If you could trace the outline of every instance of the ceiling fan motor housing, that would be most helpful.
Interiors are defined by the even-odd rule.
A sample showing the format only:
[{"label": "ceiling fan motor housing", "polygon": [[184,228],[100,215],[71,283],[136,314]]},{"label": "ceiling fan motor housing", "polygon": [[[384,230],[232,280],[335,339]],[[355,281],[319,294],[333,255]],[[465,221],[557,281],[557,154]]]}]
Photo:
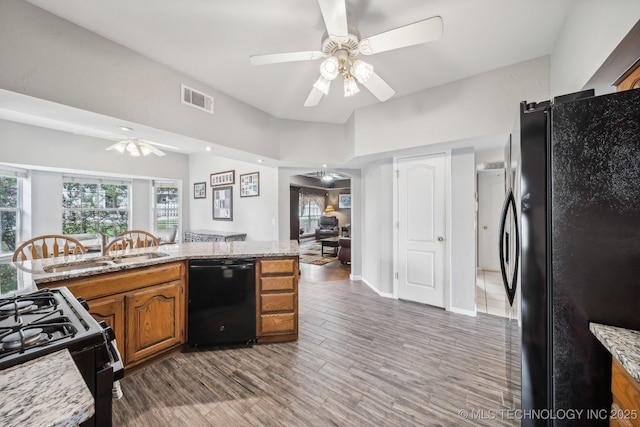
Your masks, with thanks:
[{"label": "ceiling fan motor housing", "polygon": [[351,27],[350,26],[348,37],[346,41],[339,43],[333,40],[327,35],[324,36],[321,47],[322,56],[328,57],[333,55],[340,50],[345,50],[351,59],[359,54],[358,44],[359,46],[360,37],[358,31]]}]

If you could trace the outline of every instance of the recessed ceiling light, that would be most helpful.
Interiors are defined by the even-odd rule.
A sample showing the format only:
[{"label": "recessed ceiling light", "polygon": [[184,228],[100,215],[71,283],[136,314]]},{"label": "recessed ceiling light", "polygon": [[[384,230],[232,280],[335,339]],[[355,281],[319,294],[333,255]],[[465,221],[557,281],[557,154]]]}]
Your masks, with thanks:
[{"label": "recessed ceiling light", "polygon": [[262,163],[264,161],[262,159],[258,159],[258,163]]},{"label": "recessed ceiling light", "polygon": [[209,146],[207,146],[206,149],[206,151],[212,151],[212,148]]},{"label": "recessed ceiling light", "polygon": [[327,167],[327,164],[323,164],[322,167],[325,168]]},{"label": "recessed ceiling light", "polygon": [[125,132],[132,132],[133,130],[132,128],[124,126],[118,126],[117,129]]}]

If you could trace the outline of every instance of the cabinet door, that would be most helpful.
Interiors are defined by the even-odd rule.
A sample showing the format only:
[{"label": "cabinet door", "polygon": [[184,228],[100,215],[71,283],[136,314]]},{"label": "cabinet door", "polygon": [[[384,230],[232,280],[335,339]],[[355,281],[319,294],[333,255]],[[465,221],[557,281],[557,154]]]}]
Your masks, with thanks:
[{"label": "cabinet door", "polygon": [[[121,357],[125,358],[124,345],[125,347],[125,328],[124,324],[125,306],[125,300],[123,295],[117,295],[95,299],[88,301],[90,314],[99,322],[104,321],[115,333],[117,346]],[[126,364],[126,358],[123,362]]]},{"label": "cabinet door", "polygon": [[131,364],[159,353],[170,348],[184,343],[184,295],[182,282],[173,282],[136,291],[126,295],[126,314],[128,335],[126,345],[126,360]]}]

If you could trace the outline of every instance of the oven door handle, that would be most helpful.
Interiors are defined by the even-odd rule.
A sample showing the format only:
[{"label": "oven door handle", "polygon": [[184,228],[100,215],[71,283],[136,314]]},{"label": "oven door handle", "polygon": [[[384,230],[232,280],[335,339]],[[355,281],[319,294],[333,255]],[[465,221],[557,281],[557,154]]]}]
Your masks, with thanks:
[{"label": "oven door handle", "polygon": [[109,353],[110,363],[113,368],[114,377],[114,381],[117,380],[122,379],[124,375],[124,368],[122,359],[117,347],[115,333],[112,328],[107,325],[104,321],[100,321],[99,323],[103,330],[103,335],[108,353]]}]

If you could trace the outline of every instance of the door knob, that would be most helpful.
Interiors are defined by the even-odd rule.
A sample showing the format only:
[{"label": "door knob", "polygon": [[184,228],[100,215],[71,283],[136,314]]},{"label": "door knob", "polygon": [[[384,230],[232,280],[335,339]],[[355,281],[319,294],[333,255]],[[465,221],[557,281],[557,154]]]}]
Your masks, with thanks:
[{"label": "door knob", "polygon": [[489,229],[487,228],[489,227],[485,225],[483,228],[485,230]]},{"label": "door knob", "polygon": [[444,237],[440,236],[439,237],[438,235],[437,240],[441,242],[444,241]]}]

